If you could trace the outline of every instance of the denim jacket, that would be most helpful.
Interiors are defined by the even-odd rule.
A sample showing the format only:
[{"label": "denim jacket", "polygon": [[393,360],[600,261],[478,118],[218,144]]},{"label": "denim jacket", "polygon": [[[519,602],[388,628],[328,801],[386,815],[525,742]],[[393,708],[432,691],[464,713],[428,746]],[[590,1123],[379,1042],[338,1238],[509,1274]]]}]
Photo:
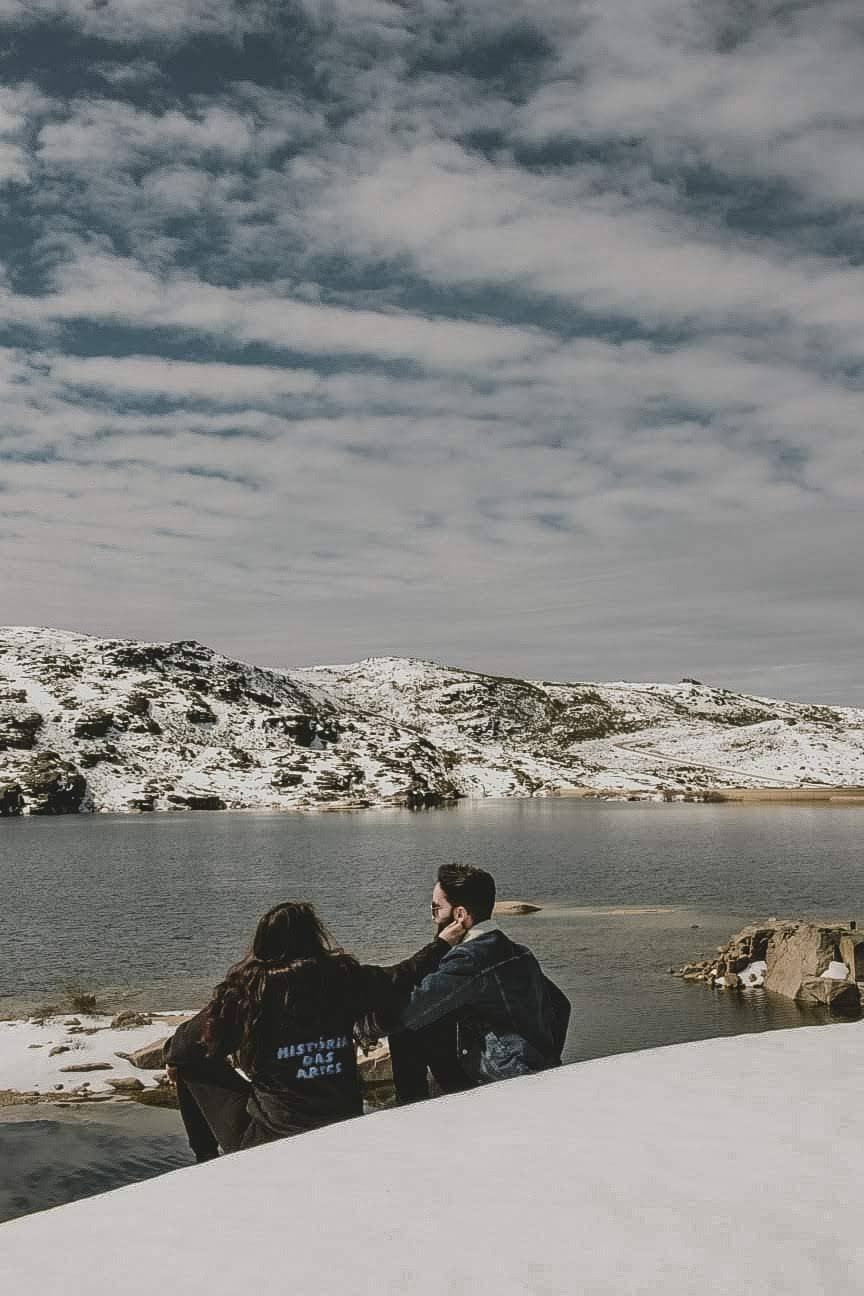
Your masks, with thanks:
[{"label": "denim jacket", "polygon": [[442,959],[437,969],[425,977],[412,993],[410,1001],[399,1015],[400,1029],[421,1029],[451,1014],[456,1018],[459,1060],[468,1078],[478,1085],[559,1066],[570,1016],[570,1003],[560,989],[545,976],[531,950],[510,940],[502,931],[493,928],[450,950]]}]

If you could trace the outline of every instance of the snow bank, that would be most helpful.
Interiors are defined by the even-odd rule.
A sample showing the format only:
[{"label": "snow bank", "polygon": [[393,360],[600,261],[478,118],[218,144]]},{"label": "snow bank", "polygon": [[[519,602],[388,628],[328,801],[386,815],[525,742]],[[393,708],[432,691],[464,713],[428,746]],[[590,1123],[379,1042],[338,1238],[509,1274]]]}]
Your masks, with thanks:
[{"label": "snow bank", "polygon": [[251,1288],[359,1296],[589,1293],[593,1296],[684,1295],[753,1291],[765,1296],[859,1293],[862,1258],[859,1198],[864,1122],[860,1093],[864,1029],[859,1023],[712,1040],[603,1059],[405,1109],[387,1111],[0,1226],[0,1272],[10,1277],[17,1296],[150,1296],[155,1287],[189,1296],[234,1296]]},{"label": "snow bank", "polygon": [[[67,1013],[42,1019],[0,1021],[0,1089],[44,1094],[53,1093],[60,1099],[86,1086],[88,1093],[111,1093],[110,1081],[135,1077],[145,1087],[155,1086],[165,1067],[150,1071],[137,1068],[117,1053],[131,1053],[172,1033],[183,1014],[173,1013],[152,1014],[152,1023],[146,1026],[112,1029],[110,1016]],[[105,1064],[106,1070],[70,1071],[70,1067],[85,1067]]]}]

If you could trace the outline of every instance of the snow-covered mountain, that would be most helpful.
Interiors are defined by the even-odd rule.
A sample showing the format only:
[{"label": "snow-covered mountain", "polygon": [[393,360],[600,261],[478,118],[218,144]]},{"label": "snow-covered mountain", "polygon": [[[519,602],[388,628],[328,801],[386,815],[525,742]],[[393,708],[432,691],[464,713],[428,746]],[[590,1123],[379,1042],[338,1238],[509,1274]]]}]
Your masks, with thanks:
[{"label": "snow-covered mountain", "polygon": [[239,663],[192,641],[158,644],[95,638],[63,631],[15,627],[0,630],[0,814],[241,808],[286,808],[390,804],[420,807],[467,797],[544,795],[580,788],[604,794],[665,796],[700,795],[724,787],[864,785],[864,710],[798,704],[739,694],[687,680],[678,685],[553,683],[488,676],[414,659],[375,658],[353,664],[285,671],[267,670]]}]

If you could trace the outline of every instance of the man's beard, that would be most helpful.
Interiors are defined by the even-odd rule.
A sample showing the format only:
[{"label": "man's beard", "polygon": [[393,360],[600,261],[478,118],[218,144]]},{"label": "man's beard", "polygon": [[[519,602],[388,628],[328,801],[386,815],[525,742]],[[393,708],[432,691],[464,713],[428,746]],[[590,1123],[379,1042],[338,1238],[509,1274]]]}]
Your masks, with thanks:
[{"label": "man's beard", "polygon": [[436,923],[436,931],[439,935],[444,929],[450,925],[453,920],[452,915],[445,918],[439,918]]}]

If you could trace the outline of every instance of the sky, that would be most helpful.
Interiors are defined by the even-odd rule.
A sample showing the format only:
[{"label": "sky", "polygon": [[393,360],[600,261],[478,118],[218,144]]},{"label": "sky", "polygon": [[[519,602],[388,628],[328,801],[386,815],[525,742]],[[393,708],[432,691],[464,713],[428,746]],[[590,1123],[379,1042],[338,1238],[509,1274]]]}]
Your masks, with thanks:
[{"label": "sky", "polygon": [[864,10],[854,0],[0,0],[0,621],[146,639],[194,638],[244,660],[277,667],[403,654],[527,678],[673,680],[685,677],[772,695],[861,706],[864,291]]}]

